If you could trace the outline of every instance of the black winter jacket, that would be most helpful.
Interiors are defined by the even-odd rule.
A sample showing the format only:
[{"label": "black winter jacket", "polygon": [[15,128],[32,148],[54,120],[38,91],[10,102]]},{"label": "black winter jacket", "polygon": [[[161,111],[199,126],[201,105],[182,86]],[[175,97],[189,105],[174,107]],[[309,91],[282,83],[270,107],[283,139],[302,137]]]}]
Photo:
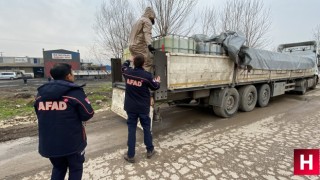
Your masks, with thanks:
[{"label": "black winter jacket", "polygon": [[53,157],[59,157],[68,155],[82,151],[87,146],[85,129],[82,123],[93,117],[94,112],[81,86],[75,84],[67,81],[59,80],[54,80],[39,87],[38,92],[34,106],[38,118],[39,140],[39,153],[43,156],[48,158]]},{"label": "black winter jacket", "polygon": [[126,60],[122,66],[122,72],[125,79],[126,84],[125,99],[124,110],[128,112],[140,114],[149,114],[150,110],[150,93],[149,88],[152,90],[156,90],[160,88],[160,83],[157,82],[153,79],[152,74],[146,71],[142,68],[136,68],[132,69],[130,66],[130,61]]}]

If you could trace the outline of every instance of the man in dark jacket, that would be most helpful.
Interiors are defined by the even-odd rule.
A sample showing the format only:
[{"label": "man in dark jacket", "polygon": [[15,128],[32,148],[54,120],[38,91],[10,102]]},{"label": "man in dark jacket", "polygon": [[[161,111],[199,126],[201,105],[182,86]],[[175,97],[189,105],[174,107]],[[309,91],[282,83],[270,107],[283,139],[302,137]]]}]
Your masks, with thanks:
[{"label": "man in dark jacket", "polygon": [[50,71],[51,76],[54,80],[47,83],[39,87],[36,101],[34,105],[38,120],[39,138],[39,153],[44,157],[49,158],[53,166],[51,179],[58,180],[63,180],[66,174],[67,169],[69,168],[69,179],[76,180],[81,179],[82,177],[84,159],[84,151],[87,144],[85,130],[83,123],[93,117],[94,112],[81,86],[74,84],[74,75],[72,74],[71,65],[63,63],[58,63]]},{"label": "man in dark jacket", "polygon": [[130,61],[128,60],[123,64],[122,68],[122,72],[126,82],[125,101],[124,105],[124,109],[127,113],[128,117],[127,123],[128,127],[128,151],[126,155],[125,153],[124,159],[131,163],[135,162],[134,156],[135,156],[136,130],[138,117],[139,118],[144,132],[144,144],[146,145],[147,153],[147,158],[151,158],[155,153],[154,148],[152,141],[152,137],[150,129],[151,120],[149,116],[150,108],[150,93],[149,88],[152,90],[156,90],[160,88],[160,77],[153,78],[151,74],[143,69],[145,59],[143,55],[139,55],[134,57],[133,61],[135,69],[130,68]]}]

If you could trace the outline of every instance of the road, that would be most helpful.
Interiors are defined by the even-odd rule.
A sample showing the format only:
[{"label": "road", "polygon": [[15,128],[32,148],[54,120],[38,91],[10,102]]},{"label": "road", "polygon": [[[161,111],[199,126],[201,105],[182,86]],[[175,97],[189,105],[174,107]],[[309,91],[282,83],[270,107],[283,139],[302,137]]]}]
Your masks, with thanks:
[{"label": "road", "polygon": [[[23,79],[17,79],[13,80],[0,80],[0,88],[21,87],[27,86],[24,83]],[[37,87],[41,85],[46,82],[48,81],[45,79],[27,79],[27,85],[30,86],[37,86]]]},{"label": "road", "polygon": [[[7,80],[0,80],[0,90],[3,90],[13,88],[32,88],[36,88],[42,85],[47,82],[48,82],[48,80],[44,78],[37,78],[33,79],[27,79],[27,84],[24,84],[24,83],[23,79]],[[103,82],[110,81],[109,78],[110,78],[109,76],[106,80],[102,80],[98,79],[99,80],[85,79],[78,79],[77,78],[76,83],[81,84],[85,83],[90,82],[91,84],[95,82]]]},{"label": "road", "polygon": [[[136,164],[130,164],[123,160],[123,155],[126,151],[127,130],[125,120],[109,111],[105,111],[97,113],[91,123],[87,123],[88,141],[88,147],[86,151],[86,159],[83,179],[171,179],[175,180],[182,179],[209,179],[213,180],[246,179],[277,179],[281,180],[288,179],[319,179],[319,176],[293,176],[293,150],[299,148],[320,148],[320,125],[319,121],[320,115],[320,89],[316,89],[303,96],[292,94],[288,94],[273,98],[268,107],[255,109],[251,112],[239,112],[234,117],[226,119],[219,118],[210,111],[201,108],[165,107],[161,110],[164,121],[154,124],[154,144],[158,153],[151,159],[146,159],[145,148],[143,144],[143,133],[140,129],[137,133]],[[0,143],[0,179],[21,179],[26,180],[49,179],[51,166],[47,159],[40,157],[37,152],[37,137],[26,137],[17,140]]]}]

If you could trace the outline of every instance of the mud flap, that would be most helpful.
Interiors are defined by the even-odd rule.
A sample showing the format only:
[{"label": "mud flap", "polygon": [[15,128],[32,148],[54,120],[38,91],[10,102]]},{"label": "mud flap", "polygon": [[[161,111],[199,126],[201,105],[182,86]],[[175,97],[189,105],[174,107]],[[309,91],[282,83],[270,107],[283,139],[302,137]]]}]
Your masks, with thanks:
[{"label": "mud flap", "polygon": [[[122,89],[114,87],[113,90],[112,94],[112,98],[111,111],[112,111],[118,115],[126,119],[127,121],[127,114],[125,110],[124,109],[125,90],[126,89]],[[152,131],[154,108],[152,107],[150,107],[150,111],[149,115],[151,120],[151,131]],[[138,123],[138,127],[141,129],[143,129],[139,121]]]},{"label": "mud flap", "polygon": [[155,104],[154,106],[153,121],[156,122],[162,122],[162,117],[160,113],[160,107],[157,107]]}]

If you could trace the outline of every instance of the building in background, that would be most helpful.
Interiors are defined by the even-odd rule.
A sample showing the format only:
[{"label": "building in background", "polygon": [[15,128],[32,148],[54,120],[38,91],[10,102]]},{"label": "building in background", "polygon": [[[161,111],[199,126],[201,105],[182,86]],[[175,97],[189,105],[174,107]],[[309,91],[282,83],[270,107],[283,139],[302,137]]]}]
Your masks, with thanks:
[{"label": "building in background", "polygon": [[82,79],[104,79],[112,73],[106,69],[110,68],[102,64],[98,65],[94,64],[91,62],[85,62],[82,60],[80,60],[80,55],[79,51],[75,52],[62,49],[57,50],[43,50],[43,57],[10,57],[0,56],[0,72],[16,72],[19,74],[19,78],[24,75],[29,76],[36,78],[46,78],[50,77],[50,69],[57,63],[67,63],[72,66],[73,72],[76,78]]},{"label": "building in background", "polygon": [[106,71],[110,72],[111,74],[111,66],[110,65],[106,65]]},{"label": "building in background", "polygon": [[50,69],[57,63],[67,63],[71,65],[72,67],[73,73],[77,80],[78,79],[106,79],[109,74],[105,71],[101,70],[101,66],[97,65],[95,65],[91,62],[87,63],[83,62],[80,61],[80,55],[79,51],[77,52],[70,51],[62,49],[57,49],[59,50],[49,50],[47,51],[43,50],[44,68],[45,77],[47,78],[50,77]]},{"label": "building in background", "polygon": [[0,71],[2,72],[9,71],[20,72],[24,74],[28,74],[33,76],[34,77],[44,77],[44,63],[43,58],[35,57],[27,57],[29,56],[23,57],[11,57],[1,56],[0,59]]},{"label": "building in background", "polygon": [[57,49],[59,50],[46,50],[48,51],[43,50],[44,69],[45,78],[46,77],[50,77],[50,69],[57,63],[67,63],[71,65],[73,70],[80,70],[81,68],[80,58],[80,54],[79,52],[75,52],[62,49]]}]

